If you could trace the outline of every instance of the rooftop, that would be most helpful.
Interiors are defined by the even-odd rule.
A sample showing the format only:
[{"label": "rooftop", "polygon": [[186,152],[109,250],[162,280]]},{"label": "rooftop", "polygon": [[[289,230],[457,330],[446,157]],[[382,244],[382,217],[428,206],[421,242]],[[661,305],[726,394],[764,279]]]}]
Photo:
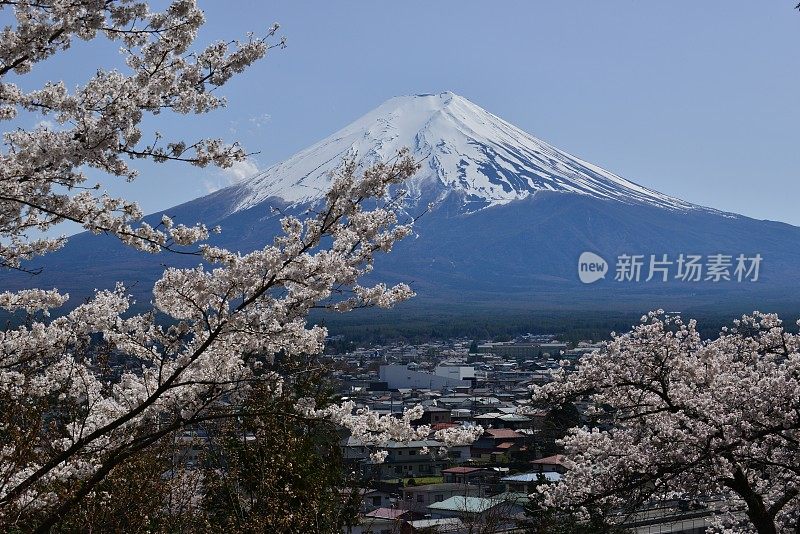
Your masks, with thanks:
[{"label": "rooftop", "polygon": [[476,472],[484,470],[482,468],[474,467],[470,467],[458,466],[460,467],[455,467],[444,469],[443,468],[442,473],[463,474],[467,474]]},{"label": "rooftop", "polygon": [[522,435],[517,432],[513,430],[507,429],[487,429],[486,432],[496,439],[515,439],[523,437]]},{"label": "rooftop", "polygon": [[382,447],[388,449],[407,448],[438,447],[444,446],[442,442],[434,440],[417,440],[419,441],[400,442],[394,441],[390,441]]},{"label": "rooftop", "polygon": [[531,420],[527,417],[516,414],[506,414],[499,417],[500,420],[507,422],[527,422]]},{"label": "rooftop", "polygon": [[527,504],[530,500],[530,496],[526,493],[512,492],[505,492],[496,495],[491,498],[494,500],[523,505]]},{"label": "rooftop", "polygon": [[499,503],[491,499],[478,497],[453,496],[445,500],[431,504],[428,508],[432,510],[441,510],[474,513],[481,513],[495,506]]},{"label": "rooftop", "polygon": [[451,491],[461,491],[465,489],[464,484],[456,483],[436,483],[434,484],[427,484],[416,486],[407,486],[403,488],[403,492],[410,491],[416,492]]},{"label": "rooftop", "polygon": [[385,519],[395,519],[400,518],[406,514],[410,514],[409,510],[393,508],[378,508],[364,515],[367,517]]},{"label": "rooftop", "polygon": [[541,459],[534,460],[530,463],[536,464],[543,465],[564,465],[564,461],[565,457],[561,454],[557,454],[550,456],[541,458]]},{"label": "rooftop", "polygon": [[525,473],[503,477],[500,482],[534,482],[538,481],[557,482],[561,480],[562,476],[560,473],[554,472],[533,472],[531,473]]},{"label": "rooftop", "polygon": [[412,528],[420,530],[429,529],[434,532],[446,532],[460,530],[463,524],[461,520],[457,518],[442,518],[440,519],[425,519],[410,521],[407,522]]}]

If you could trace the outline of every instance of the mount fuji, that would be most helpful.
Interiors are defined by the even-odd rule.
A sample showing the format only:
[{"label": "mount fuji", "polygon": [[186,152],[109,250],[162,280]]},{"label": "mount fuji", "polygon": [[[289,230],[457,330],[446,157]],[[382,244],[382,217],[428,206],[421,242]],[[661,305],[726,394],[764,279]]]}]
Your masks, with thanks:
[{"label": "mount fuji", "polygon": [[[401,242],[394,251],[376,262],[375,278],[410,282],[418,294],[417,306],[450,307],[625,310],[713,308],[723,305],[744,309],[794,308],[799,294],[800,228],[778,222],[761,221],[696,205],[646,188],[552,146],[451,92],[393,98],[312,146],[246,180],[163,212],[184,223],[199,221],[223,227],[213,243],[246,252],[270,243],[279,227],[275,206],[283,213],[300,213],[321,201],[331,182],[331,173],[348,157],[363,167],[392,157],[404,146],[421,162],[422,168],[406,185],[408,213],[417,213],[433,202],[433,209],[418,221],[415,235]],[[115,281],[124,281],[143,302],[149,301],[149,290],[163,269],[162,262],[191,266],[197,258],[150,256],[131,251],[108,238],[79,234],[63,249],[37,262],[45,271],[33,280],[15,272],[2,275],[5,287],[56,286],[76,296],[86,296],[92,288],[112,286]],[[678,263],[681,255],[707,259],[720,254],[730,262],[727,279],[681,280]],[[580,283],[578,259],[586,251],[606,261],[605,274],[590,284]],[[615,280],[615,266],[621,256],[642,257],[641,279]],[[757,277],[738,281],[734,271],[737,257],[761,258]],[[647,279],[650,259],[668,260],[670,272]],[[150,216],[158,222],[160,213]]]},{"label": "mount fuji", "polygon": [[631,203],[643,203],[670,209],[692,209],[691,204],[647,189],[564,152],[528,134],[460,96],[446,92],[393,98],[336,133],[237,187],[241,196],[235,207],[236,211],[257,206],[270,197],[279,197],[291,203],[305,203],[317,201],[330,186],[330,175],[344,158],[354,158],[365,164],[388,160],[404,147],[410,148],[414,156],[422,162],[424,169],[407,184],[412,197],[441,200],[453,193],[461,198],[461,213],[469,213],[527,198],[541,191],[574,193]]}]

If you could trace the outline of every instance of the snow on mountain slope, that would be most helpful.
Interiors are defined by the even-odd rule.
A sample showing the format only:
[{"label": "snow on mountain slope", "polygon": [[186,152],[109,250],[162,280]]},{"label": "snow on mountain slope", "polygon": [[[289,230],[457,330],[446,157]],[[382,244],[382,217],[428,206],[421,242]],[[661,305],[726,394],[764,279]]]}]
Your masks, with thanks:
[{"label": "snow on mountain slope", "polygon": [[690,210],[697,206],[643,187],[562,151],[534,137],[458,95],[446,92],[393,98],[332,135],[248,180],[233,187],[238,200],[234,212],[250,208],[273,196],[280,197],[292,204],[301,204],[319,199],[330,186],[330,175],[345,158],[353,157],[362,165],[389,159],[402,147],[409,147],[415,157],[422,161],[423,169],[407,184],[412,198],[436,199],[454,191],[460,195],[463,212],[474,212],[483,208],[525,198],[541,190],[575,193],[630,203],[643,203],[673,210]]},{"label": "snow on mountain slope", "polygon": [[[210,244],[245,253],[265,247],[280,230],[280,213],[302,213],[329,188],[329,175],[348,154],[366,162],[392,157],[400,147],[409,146],[424,165],[410,185],[422,205],[441,197],[441,204],[416,222],[414,237],[399,242],[388,257],[377,259],[370,281],[409,282],[418,294],[418,305],[434,310],[463,310],[471,307],[477,313],[507,314],[511,310],[622,310],[639,313],[651,309],[716,309],[723,305],[737,313],[756,308],[797,310],[800,292],[800,228],[699,207],[639,186],[563,152],[527,134],[456,95],[447,93],[392,99],[339,132],[252,179],[164,211],[177,221],[222,227],[222,233],[211,237]],[[118,281],[125,282],[140,303],[151,302],[153,284],[163,275],[165,261],[177,267],[196,267],[196,256],[141,255],[113,238],[85,233],[73,236],[65,247],[27,266],[44,270],[36,278],[20,272],[0,273],[3,288],[60,287],[77,303],[93,294],[93,288],[113,288]],[[641,283],[617,281],[612,274],[592,284],[582,284],[576,268],[579,257],[590,250],[609,262],[609,274],[620,255],[641,255],[644,260],[666,256],[673,262],[680,254],[761,256],[764,260],[758,283],[687,281],[672,276],[667,282],[646,281],[648,264],[644,263]],[[157,226],[163,213],[154,213],[146,221]],[[275,200],[283,196],[295,208]]]}]

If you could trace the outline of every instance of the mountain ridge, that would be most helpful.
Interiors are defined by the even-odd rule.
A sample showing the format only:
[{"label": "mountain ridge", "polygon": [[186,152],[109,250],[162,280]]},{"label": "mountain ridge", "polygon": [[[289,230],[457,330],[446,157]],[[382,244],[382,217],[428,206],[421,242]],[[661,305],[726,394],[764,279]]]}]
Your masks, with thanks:
[{"label": "mountain ridge", "polygon": [[448,92],[392,98],[338,131],[253,177],[231,187],[241,199],[233,211],[254,207],[269,197],[280,197],[292,205],[318,201],[330,185],[329,175],[346,158],[353,158],[363,166],[390,158],[406,145],[422,165],[421,171],[407,183],[411,197],[426,201],[457,191],[464,195],[464,212],[471,212],[525,198],[539,191],[564,191],[629,202],[644,202],[672,209],[707,209],[641,186],[559,149],[499,118],[461,96]]},{"label": "mountain ridge", "polygon": [[[409,282],[418,294],[411,307],[497,309],[619,310],[639,313],[658,308],[677,309],[724,306],[741,311],[800,308],[800,281],[796,275],[800,259],[800,228],[785,223],[757,220],[704,207],[647,189],[542,142],[457,95],[441,94],[392,99],[332,135],[246,181],[149,216],[145,220],[157,225],[163,212],[181,223],[201,222],[223,228],[208,243],[245,253],[268,245],[280,230],[281,213],[302,217],[319,199],[342,156],[355,155],[364,167],[379,158],[391,158],[401,146],[410,146],[422,161],[423,169],[410,182],[409,208],[438,201],[415,225],[415,235],[398,243],[388,258],[380,256],[368,281]],[[153,282],[163,273],[163,261],[178,267],[195,267],[200,259],[190,256],[143,255],[108,237],[82,234],[72,237],[66,247],[30,265],[44,268],[43,274],[33,278],[5,272],[0,279],[5,288],[58,287],[73,294],[73,303],[121,280],[141,303],[150,302]],[[637,255],[644,260],[665,255],[674,260],[682,254],[702,255],[704,260],[717,254],[764,258],[757,282],[680,281],[673,271],[665,282],[641,280],[615,280],[615,257]],[[588,251],[608,261],[608,273],[589,285],[578,277],[579,257]]]}]

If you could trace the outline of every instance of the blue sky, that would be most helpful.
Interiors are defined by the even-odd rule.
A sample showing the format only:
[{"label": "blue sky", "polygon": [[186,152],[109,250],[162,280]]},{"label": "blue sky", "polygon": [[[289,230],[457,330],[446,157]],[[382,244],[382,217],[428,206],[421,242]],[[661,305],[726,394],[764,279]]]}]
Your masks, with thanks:
[{"label": "blue sky", "polygon": [[[321,139],[394,95],[451,90],[556,146],[643,185],[702,205],[800,225],[800,192],[800,13],[792,9],[796,1],[672,0],[667,2],[573,0],[480,2],[464,0],[342,1],[206,1],[201,1],[209,20],[201,35],[202,40],[235,38],[249,31],[261,32],[277,20],[290,46],[273,53],[228,87],[229,108],[200,118],[164,118],[160,128],[189,138],[198,134],[240,139],[251,150],[259,152],[252,163],[262,169]],[[147,211],[159,210],[190,199],[229,182],[230,177],[217,171],[174,166],[147,167],[135,184],[112,185],[111,191],[138,199]],[[78,46],[69,56],[67,79],[100,60],[114,62],[114,50],[98,53],[96,46]],[[40,76],[60,77],[65,68],[44,64]]]}]

